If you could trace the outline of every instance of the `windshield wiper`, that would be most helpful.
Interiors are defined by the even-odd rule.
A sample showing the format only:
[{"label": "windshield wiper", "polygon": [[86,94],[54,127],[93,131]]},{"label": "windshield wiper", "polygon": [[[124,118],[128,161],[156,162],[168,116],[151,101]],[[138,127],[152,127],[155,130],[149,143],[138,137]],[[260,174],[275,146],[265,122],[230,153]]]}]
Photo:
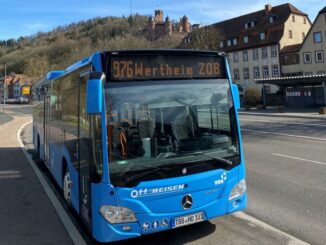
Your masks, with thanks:
[{"label": "windshield wiper", "polygon": [[220,162],[224,163],[224,164],[232,166],[233,164],[234,163],[230,160],[216,156],[208,153],[202,152],[196,152],[192,154],[195,155],[200,155],[207,156],[211,158],[219,161]]},{"label": "windshield wiper", "polygon": [[210,155],[206,153],[206,154],[203,155],[208,156],[212,158],[228,165],[232,166],[233,164],[233,162],[227,159],[222,158],[215,156]]}]

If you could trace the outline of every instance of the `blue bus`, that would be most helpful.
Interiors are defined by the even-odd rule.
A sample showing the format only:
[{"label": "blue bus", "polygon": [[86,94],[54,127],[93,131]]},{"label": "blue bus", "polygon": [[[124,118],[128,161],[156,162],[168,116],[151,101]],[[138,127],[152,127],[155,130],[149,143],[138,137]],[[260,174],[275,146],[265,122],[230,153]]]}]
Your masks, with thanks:
[{"label": "blue bus", "polygon": [[64,199],[69,207],[75,210],[80,217],[80,221],[98,242],[110,242],[138,237],[142,235],[173,229],[207,220],[244,209],[247,204],[247,197],[245,177],[245,166],[238,118],[239,100],[238,87],[232,83],[227,61],[223,53],[208,51],[180,50],[134,50],[97,52],[61,71],[51,71],[33,87],[34,108],[33,113],[33,141],[39,157],[47,167],[62,190]]}]

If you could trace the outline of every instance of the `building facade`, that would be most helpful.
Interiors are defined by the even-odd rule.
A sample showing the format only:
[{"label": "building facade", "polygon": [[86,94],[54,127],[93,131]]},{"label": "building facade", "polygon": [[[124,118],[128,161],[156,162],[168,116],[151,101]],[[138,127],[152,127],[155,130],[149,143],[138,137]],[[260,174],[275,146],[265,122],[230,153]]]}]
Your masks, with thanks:
[{"label": "building facade", "polygon": [[[306,35],[311,27],[311,23],[307,15],[290,4],[283,4],[274,7],[270,5],[265,5],[264,9],[238,17],[220,22],[202,28],[208,28],[215,29],[218,34],[218,45],[217,49],[226,53],[228,58],[233,79],[236,83],[245,89],[251,87],[262,87],[254,82],[254,79],[266,77],[278,77],[282,74],[280,56],[281,50],[285,47],[297,44],[301,44]],[[276,86],[266,86],[267,92],[276,92],[279,88]],[[185,38],[184,42],[189,43],[190,38]]]},{"label": "building facade", "polygon": [[291,48],[286,52],[281,53],[282,61],[282,75],[284,76],[317,75],[326,74],[326,63],[325,59],[326,51],[326,7],[320,11],[315,20],[310,30],[301,45],[298,45]]},{"label": "building facade", "polygon": [[[243,27],[237,36],[228,37],[220,42],[220,47],[227,52],[234,81],[239,84],[245,89],[249,87],[258,86],[254,83],[254,79],[273,77],[280,77],[282,70],[280,59],[280,53],[283,48],[288,46],[302,43],[303,39],[303,35],[307,34],[311,25],[307,15],[289,4],[274,7],[266,4],[265,9],[239,18],[244,20]],[[278,86],[266,86],[266,93],[274,93],[278,90]]]},{"label": "building facade", "polygon": [[6,98],[11,99],[18,99],[22,97],[26,97],[27,96],[23,94],[22,91],[23,86],[30,86],[31,84],[29,79],[26,75],[18,74],[13,74],[5,77],[4,82],[4,86],[6,86]]},{"label": "building facade", "polygon": [[326,107],[326,63],[325,59],[326,47],[326,6],[318,14],[308,33],[304,38],[303,44],[285,46],[281,51],[281,69],[282,67],[281,77],[262,79],[255,82],[267,84],[276,84],[283,87],[285,91],[286,101],[286,106],[297,107]]}]

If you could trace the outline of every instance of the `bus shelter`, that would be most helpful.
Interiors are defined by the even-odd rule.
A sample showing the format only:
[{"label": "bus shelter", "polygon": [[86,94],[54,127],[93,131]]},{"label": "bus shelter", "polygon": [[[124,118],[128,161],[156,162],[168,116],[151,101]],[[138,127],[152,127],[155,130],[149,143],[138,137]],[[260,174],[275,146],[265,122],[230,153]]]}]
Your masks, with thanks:
[{"label": "bus shelter", "polygon": [[286,105],[290,107],[326,107],[326,73],[321,75],[294,76],[292,77],[277,77],[269,78],[255,79],[255,83],[263,85],[263,93],[264,105],[266,96],[265,93],[265,85],[268,84],[276,85],[285,89],[285,95]]}]

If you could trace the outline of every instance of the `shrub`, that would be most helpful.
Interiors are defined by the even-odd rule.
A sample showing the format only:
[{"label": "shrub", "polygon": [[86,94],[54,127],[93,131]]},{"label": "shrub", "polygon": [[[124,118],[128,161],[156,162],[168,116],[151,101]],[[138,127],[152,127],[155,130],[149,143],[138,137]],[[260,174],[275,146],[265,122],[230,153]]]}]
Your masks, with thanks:
[{"label": "shrub", "polygon": [[260,100],[261,98],[261,94],[259,90],[259,89],[252,87],[247,89],[246,89],[244,93],[244,98],[247,105],[252,106],[256,106]]}]

